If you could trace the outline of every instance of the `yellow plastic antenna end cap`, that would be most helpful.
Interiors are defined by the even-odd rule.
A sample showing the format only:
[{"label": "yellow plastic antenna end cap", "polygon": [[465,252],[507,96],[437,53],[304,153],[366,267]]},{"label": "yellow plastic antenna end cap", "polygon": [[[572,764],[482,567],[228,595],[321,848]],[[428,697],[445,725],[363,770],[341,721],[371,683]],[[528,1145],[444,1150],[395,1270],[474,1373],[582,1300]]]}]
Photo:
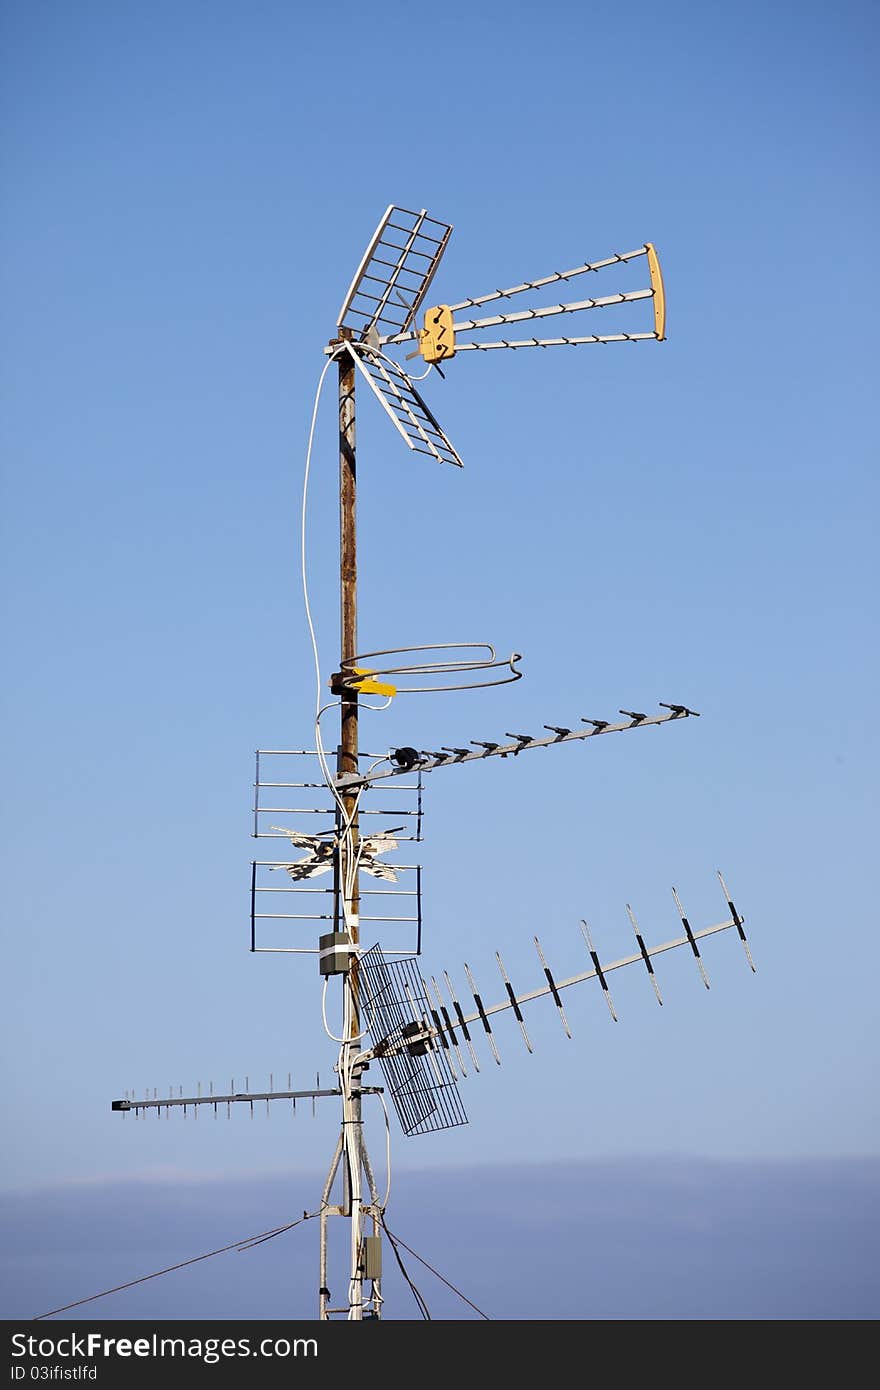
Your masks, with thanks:
[{"label": "yellow plastic antenna end cap", "polygon": [[665,291],[658,256],[654,245],[646,242],[647,257],[653,295],[654,321],[656,338],[660,341],[665,340],[666,314],[666,306]]}]

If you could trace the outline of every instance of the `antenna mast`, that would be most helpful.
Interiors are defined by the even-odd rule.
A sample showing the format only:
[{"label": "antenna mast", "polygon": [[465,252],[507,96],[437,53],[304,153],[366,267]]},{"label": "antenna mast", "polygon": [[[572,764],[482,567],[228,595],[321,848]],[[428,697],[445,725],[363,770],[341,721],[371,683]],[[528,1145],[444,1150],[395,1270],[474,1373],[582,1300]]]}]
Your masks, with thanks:
[{"label": "antenna mast", "polygon": [[[345,790],[339,794],[336,814],[337,848],[334,858],[334,896],[337,933],[341,925],[353,948],[349,969],[343,976],[343,1045],[339,1065],[343,1115],[341,1136],[343,1173],[342,1212],[350,1221],[350,1249],[349,1318],[363,1319],[364,1246],[362,1240],[362,1178],[371,1173],[363,1139],[360,1086],[363,1064],[358,1065],[360,1026],[358,994],[358,948],[360,939],[359,848],[358,791]],[[339,357],[340,635],[341,669],[357,655],[357,490],[355,402],[356,368],[352,353],[344,352]],[[350,686],[340,696],[340,739],[337,770],[339,776],[357,774],[359,766],[358,691]],[[322,1203],[321,1224],[322,1265],[319,1304],[321,1319],[327,1318],[330,1298],[326,1272],[327,1242],[326,1218]],[[381,1297],[378,1277],[373,1280],[372,1313],[376,1318],[380,1315]],[[379,1241],[379,1212],[374,1212],[374,1241]],[[327,1179],[331,1188],[338,1158]]]},{"label": "antenna mast", "polygon": [[[626,908],[639,951],[602,965],[589,924],[582,920],[582,936],[592,966],[564,977],[552,971],[537,935],[533,938],[543,979],[539,987],[516,992],[500,954],[494,952],[506,997],[486,1004],[468,964],[463,965],[474,1008],[461,1004],[448,971],[428,984],[415,963],[422,950],[421,864],[388,864],[381,857],[404,841],[422,840],[422,775],[437,769],[638,729],[692,719],[697,712],[679,703],[662,703],[659,715],[620,709],[624,722],[580,716],[576,722],[543,724],[546,735],[516,732],[432,750],[393,746],[380,758],[360,752],[359,695],[402,696],[503,685],[520,680],[519,653],[500,660],[489,642],[437,643],[358,653],[357,477],[355,399],[358,374],[411,451],[460,468],[463,462],[406,370],[387,349],[416,344],[407,360],[421,355],[429,374],[461,352],[664,340],[667,303],[657,253],[652,244],[425,310],[422,329],[414,324],[449,240],[451,225],[392,205],[386,210],[362,258],[337,318],[337,334],[323,351],[338,369],[340,662],[328,685],[341,710],[335,772],[327,764],[320,733],[322,673],[319,669],[315,750],[264,749],[257,752],[253,833],[256,838],[286,839],[307,852],[294,861],[254,860],[251,867],[251,950],[317,955],[325,992],[332,976],[341,976],[342,1030],[324,1030],[339,1045],[336,1087],[293,1091],[289,1073],[286,1090],[251,1091],[250,1086],[205,1094],[125,1096],[112,1109],[136,1114],[223,1105],[286,1102],[340,1096],[341,1127],[317,1211],[306,1214],[319,1220],[319,1318],[381,1319],[382,1232],[388,1193],[380,1200],[363,1132],[362,1096],[380,1095],[388,1122],[383,1087],[362,1084],[365,1071],[375,1061],[405,1135],[425,1134],[468,1123],[457,1085],[467,1066],[480,1071],[474,1040],[482,1032],[496,1064],[502,1061],[490,1020],[511,1012],[529,1053],[533,1049],[523,1010],[544,997],[554,1004],[566,1036],[572,1036],[561,993],[597,980],[612,1020],[618,1021],[606,975],[632,965],[645,967],[658,1004],[663,1004],[653,959],[671,950],[691,949],[703,984],[710,988],[698,941],[735,928],[754,971],[741,917],[718,874],[729,917],[694,931],[673,888],[684,934],[648,948],[630,905]],[[649,287],[458,320],[453,315],[633,263],[645,257]],[[484,340],[470,338],[484,329],[646,304],[652,306],[653,328],[625,319],[623,332]],[[348,1220],[348,1293],[330,1306],[328,1222],[332,1215]],[[257,945],[257,926],[269,918],[287,927],[304,922],[326,922],[316,950],[298,943]],[[361,923],[418,928],[413,950],[376,944],[362,952]],[[322,781],[277,780],[260,759],[318,757]],[[266,806],[260,796],[269,788],[318,789],[328,805]],[[306,912],[262,911],[263,894],[317,894]],[[416,792],[416,804],[361,807],[365,793]],[[261,820],[265,815],[320,816],[315,834]],[[396,886],[399,873],[415,873],[415,888],[360,887],[361,873]],[[404,825],[361,834],[361,816],[403,818]],[[262,871],[286,871],[294,886],[268,885]],[[312,887],[311,880],[332,870],[332,888]],[[394,915],[406,898],[415,899],[415,914]],[[391,895],[395,905],[374,910],[374,900]],[[320,392],[319,385],[309,444],[306,480]]]}]

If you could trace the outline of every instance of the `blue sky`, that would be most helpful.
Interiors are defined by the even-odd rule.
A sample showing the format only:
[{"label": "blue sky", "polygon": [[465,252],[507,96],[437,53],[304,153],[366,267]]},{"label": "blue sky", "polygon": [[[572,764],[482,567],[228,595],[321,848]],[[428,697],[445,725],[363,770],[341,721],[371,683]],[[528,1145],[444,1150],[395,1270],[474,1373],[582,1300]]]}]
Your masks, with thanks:
[{"label": "blue sky", "polygon": [[[541,982],[531,938],[537,932],[558,975],[584,967],[577,920],[589,916],[604,957],[629,952],[628,900],[652,943],[674,935],[673,882],[696,925],[720,919],[719,866],[747,920],[759,973],[751,977],[730,933],[707,945],[708,995],[684,952],[662,960],[663,1011],[640,974],[615,983],[619,1026],[590,989],[571,1001],[572,1044],[549,1008],[532,1011],[535,1057],[526,1057],[514,1027],[498,1027],[504,1065],[466,1082],[467,1129],[394,1144],[399,1169],[682,1155],[749,1161],[870,1157],[878,1152],[875,895],[877,736],[875,332],[876,11],[869,5],[464,6],[307,9],[287,4],[6,4],[3,14],[4,543],[6,681],[4,926],[7,1141],[0,1183],[9,1191],[76,1182],[315,1171],[328,1159],[337,1120],[125,1123],[108,1106],[126,1088],[331,1070],[313,963],[246,953],[252,749],[309,744],[314,691],[298,578],[298,509],[309,408],[339,301],[379,215],[392,200],[455,223],[436,298],[452,300],[653,241],[661,253],[669,304],[667,344],[460,357],[425,392],[466,462],[461,474],[407,453],[363,391],[359,402],[362,645],[485,639],[524,653],[525,680],[507,689],[403,702],[365,726],[366,743],[433,747],[679,699],[702,713],[699,721],[432,775],[426,782],[425,967],[456,974],[467,958],[487,995],[502,997],[493,955],[498,947],[519,990]],[[309,526],[313,598],[325,671],[336,663],[336,468],[332,401],[319,419]]]}]

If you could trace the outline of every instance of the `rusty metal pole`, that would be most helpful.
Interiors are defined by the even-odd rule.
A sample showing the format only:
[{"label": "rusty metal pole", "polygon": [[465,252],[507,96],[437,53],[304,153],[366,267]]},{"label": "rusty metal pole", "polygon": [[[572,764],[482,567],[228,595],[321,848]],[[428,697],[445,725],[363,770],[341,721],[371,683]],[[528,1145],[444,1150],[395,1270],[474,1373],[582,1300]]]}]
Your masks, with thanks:
[{"label": "rusty metal pole", "polygon": [[[352,358],[346,354],[339,362],[340,525],[340,592],[341,672],[355,656],[357,649],[357,579],[355,390],[356,370]],[[340,773],[358,773],[358,694],[349,689],[341,698],[341,724],[338,768]],[[355,873],[346,913],[354,945],[359,943],[359,900],[358,877]],[[349,1037],[356,1038],[359,1032],[357,955],[354,955],[349,977],[352,1000]],[[356,811],[357,795],[350,793],[342,797],[346,819],[351,821],[351,840],[352,854],[357,850],[359,827]],[[342,869],[341,856],[337,856],[338,866]],[[338,886],[344,893],[344,882]]]},{"label": "rusty metal pole", "polygon": [[[344,1169],[344,1205],[351,1222],[351,1259],[349,1293],[350,1318],[362,1319],[363,1279],[361,1264],[362,1234],[362,1123],[359,1075],[355,1075],[352,1064],[359,1049],[358,957],[355,949],[345,985],[346,999],[342,1064]],[[356,370],[351,354],[344,354],[339,361],[340,530],[340,592],[341,670],[344,674],[357,651],[357,588],[355,388]],[[355,948],[359,943],[359,875],[352,863],[358,852],[359,832],[356,794],[350,793],[342,798],[345,821],[350,829],[336,855],[337,886],[345,906],[345,921]],[[338,765],[340,773],[358,773],[358,695],[350,689],[341,696],[341,726]]]},{"label": "rusty metal pole", "polygon": [[[355,432],[355,366],[351,356],[345,355],[339,361],[340,518],[340,591],[341,671],[346,671],[345,663],[355,658],[357,647],[356,437]],[[342,696],[339,771],[343,773],[358,773],[358,695],[350,689]],[[358,941],[358,922],[359,895],[355,878],[350,905],[354,942]],[[352,1019],[352,1033],[358,1033],[356,998],[357,994],[356,960],[352,970],[352,986],[355,999],[355,1012]],[[347,819],[351,818],[357,797],[350,793],[342,797]],[[356,846],[358,824],[356,814],[351,822]]]}]

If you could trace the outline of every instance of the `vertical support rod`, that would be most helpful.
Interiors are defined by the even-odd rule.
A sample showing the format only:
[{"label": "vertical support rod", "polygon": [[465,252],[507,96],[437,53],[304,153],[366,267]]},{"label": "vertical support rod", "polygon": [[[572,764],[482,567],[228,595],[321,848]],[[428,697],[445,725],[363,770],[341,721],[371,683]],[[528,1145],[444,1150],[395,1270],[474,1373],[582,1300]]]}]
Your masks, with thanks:
[{"label": "vertical support rod", "polygon": [[256,902],[256,862],[254,861],[252,865],[250,904],[251,908],[251,927],[250,948],[251,952],[255,952],[255,922],[256,918],[255,914]]},{"label": "vertical support rod", "polygon": [[[363,1278],[361,1262],[362,1230],[361,1198],[363,1165],[360,1077],[355,1075],[352,1064],[359,1047],[358,954],[355,949],[345,981],[345,1011],[340,1081],[343,1094],[343,1140],[345,1152],[346,1206],[350,1217],[351,1257],[348,1301],[350,1320],[363,1319]],[[357,652],[356,436],[355,423],[355,362],[349,352],[339,360],[340,542],[340,597],[341,671],[345,671]],[[344,908],[346,928],[356,949],[359,943],[359,890],[356,863],[359,835],[356,793],[343,794],[341,819],[346,833],[336,855],[336,876]],[[358,773],[358,695],[352,690],[341,696],[339,772]]]},{"label": "vertical support rod", "polygon": [[333,1184],[339,1165],[343,1147],[343,1137],[339,1136],[322,1195],[319,1213],[320,1246],[319,1261],[319,1320],[328,1320],[328,1312],[330,1293],[327,1282],[328,1278],[328,1233],[327,1229],[328,1211]]},{"label": "vertical support rod", "polygon": [[[348,354],[339,361],[339,631],[341,635],[341,671],[357,654],[357,468],[355,448],[355,361]],[[357,773],[357,691],[349,691],[342,699],[341,755],[343,772]],[[343,798],[349,817],[355,804],[355,796],[350,793]]]},{"label": "vertical support rod", "polygon": [[[339,361],[340,529],[340,598],[341,670],[345,671],[346,665],[357,655],[357,562],[356,507],[357,479],[356,466],[355,401],[356,369],[352,357],[346,353]],[[351,689],[341,697],[341,722],[339,760],[341,773],[358,773],[358,694]],[[354,873],[348,905],[348,925],[355,945],[359,939],[359,897],[357,877]],[[357,795],[350,792],[342,796],[346,821],[351,821],[353,851],[357,848],[358,826],[356,813]],[[353,1006],[351,1034],[359,1032],[357,1010],[357,960],[355,956],[350,976]]]},{"label": "vertical support rod", "polygon": [[[380,1203],[379,1196],[374,1174],[366,1145],[362,1145],[362,1152],[363,1164],[370,1195],[370,1205],[373,1227],[373,1234],[377,1239],[381,1239],[381,1225],[384,1208]],[[372,1299],[374,1319],[381,1320],[382,1310],[381,1276],[372,1280]]]}]

